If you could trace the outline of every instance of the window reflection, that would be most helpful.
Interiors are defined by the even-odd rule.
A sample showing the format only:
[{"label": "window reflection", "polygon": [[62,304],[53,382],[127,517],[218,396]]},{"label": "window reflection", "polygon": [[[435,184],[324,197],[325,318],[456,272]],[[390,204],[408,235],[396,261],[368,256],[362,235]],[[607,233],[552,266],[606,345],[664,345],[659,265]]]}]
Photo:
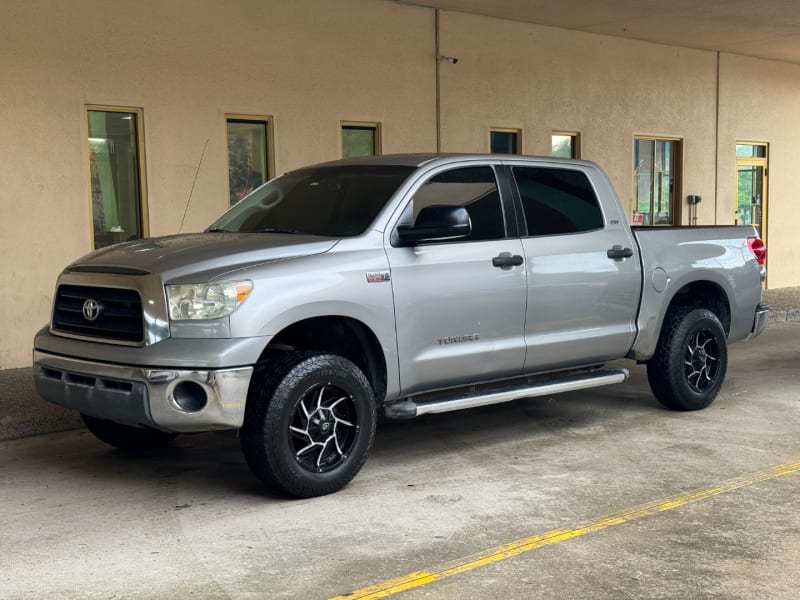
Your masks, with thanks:
[{"label": "window reflection", "polygon": [[380,149],[379,128],[377,124],[342,124],[342,158],[350,158],[366,156],[372,156],[380,154]]},{"label": "window reflection", "polygon": [[88,110],[88,131],[90,178],[94,240],[94,248],[101,248],[116,243],[142,237],[143,231],[142,203],[138,140],[139,116],[137,112],[98,110]]},{"label": "window reflection", "polygon": [[265,182],[269,179],[268,160],[268,122],[259,120],[227,119],[227,130],[230,204],[234,204]]},{"label": "window reflection", "polygon": [[676,140],[644,139],[635,139],[634,144],[634,202],[633,225],[670,225],[676,223],[677,173],[678,155],[681,143]]},{"label": "window reflection", "polygon": [[579,140],[579,133],[553,133],[551,136],[551,156],[556,157],[580,159]]},{"label": "window reflection", "polygon": [[520,131],[503,131],[499,130],[490,132],[490,149],[491,153],[510,154],[520,154]]}]

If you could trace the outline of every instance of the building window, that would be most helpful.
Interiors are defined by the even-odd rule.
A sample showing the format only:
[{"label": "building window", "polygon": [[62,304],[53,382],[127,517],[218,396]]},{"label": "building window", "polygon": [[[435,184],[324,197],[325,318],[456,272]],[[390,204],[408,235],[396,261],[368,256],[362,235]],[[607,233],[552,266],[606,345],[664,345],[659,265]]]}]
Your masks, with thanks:
[{"label": "building window", "polygon": [[93,234],[94,249],[102,248],[120,242],[147,236],[147,225],[143,160],[142,113],[141,109],[91,106],[87,110],[89,162]]},{"label": "building window", "polygon": [[556,157],[580,159],[580,134],[576,132],[553,132],[551,136],[551,156]]},{"label": "building window", "polygon": [[736,143],[736,158],[767,158],[767,148],[766,144],[758,143]]},{"label": "building window", "polygon": [[495,129],[490,131],[490,149],[491,153],[506,154],[521,154],[521,130],[515,129]]},{"label": "building window", "polygon": [[234,204],[272,177],[271,126],[271,119],[267,117],[254,117],[234,115],[226,115],[227,127],[229,190],[230,204]]},{"label": "building window", "polygon": [[381,154],[380,124],[376,123],[348,122],[341,122],[342,138],[342,158],[349,158],[367,156],[373,156]]},{"label": "building window", "polygon": [[634,139],[634,162],[633,166],[634,186],[634,203],[632,223],[636,225],[671,225],[680,223],[678,208],[680,195],[679,167],[681,163],[681,141],[673,139],[641,138]]}]

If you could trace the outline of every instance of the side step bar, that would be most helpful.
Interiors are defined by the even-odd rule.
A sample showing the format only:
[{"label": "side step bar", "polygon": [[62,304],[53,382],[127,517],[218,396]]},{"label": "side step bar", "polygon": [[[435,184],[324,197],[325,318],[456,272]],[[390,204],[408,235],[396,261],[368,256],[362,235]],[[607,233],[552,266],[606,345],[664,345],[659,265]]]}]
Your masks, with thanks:
[{"label": "side step bar", "polygon": [[594,371],[590,373],[546,380],[535,384],[528,383],[524,385],[497,391],[488,390],[463,394],[437,401],[418,403],[408,400],[386,405],[384,409],[386,418],[399,419],[408,419],[431,413],[441,413],[506,402],[519,399],[560,393],[620,383],[628,379],[630,373],[626,368]]}]

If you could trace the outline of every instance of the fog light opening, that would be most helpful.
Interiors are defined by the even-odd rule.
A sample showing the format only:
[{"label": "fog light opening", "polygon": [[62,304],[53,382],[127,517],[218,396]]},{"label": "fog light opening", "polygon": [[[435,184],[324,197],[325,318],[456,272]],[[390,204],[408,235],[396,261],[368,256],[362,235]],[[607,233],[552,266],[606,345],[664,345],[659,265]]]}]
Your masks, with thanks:
[{"label": "fog light opening", "polygon": [[208,401],[207,394],[204,388],[199,384],[193,381],[182,381],[177,383],[173,390],[172,395],[173,402],[182,410],[189,412],[197,412],[203,409],[206,405]]}]

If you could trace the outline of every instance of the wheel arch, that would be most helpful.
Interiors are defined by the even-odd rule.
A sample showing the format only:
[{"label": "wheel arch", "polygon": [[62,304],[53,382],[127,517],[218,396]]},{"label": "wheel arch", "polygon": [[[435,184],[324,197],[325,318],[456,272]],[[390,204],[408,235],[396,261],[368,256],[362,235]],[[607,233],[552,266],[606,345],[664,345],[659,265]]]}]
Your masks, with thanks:
[{"label": "wheel arch", "polygon": [[306,350],[324,351],[343,356],[359,367],[367,378],[373,389],[377,403],[381,404],[386,396],[388,381],[388,373],[386,357],[378,338],[371,328],[356,318],[340,315],[330,315],[305,318],[286,326],[273,337],[259,358],[259,363],[267,362],[276,356],[289,351]]},{"label": "wheel arch", "polygon": [[[638,319],[638,333],[632,348],[626,357],[640,361],[648,361],[653,355],[670,311],[682,308],[706,308],[716,315],[723,327],[726,337],[731,334],[732,316],[736,306],[732,306],[731,292],[726,285],[707,273],[709,277],[680,282],[673,293],[665,298],[661,310],[644,310],[644,305]],[[655,303],[659,298],[651,296],[643,299],[643,303]]]},{"label": "wheel arch", "polygon": [[714,313],[720,321],[727,336],[730,332],[731,324],[731,307],[728,295],[719,283],[708,280],[696,280],[685,284],[673,294],[664,311],[661,321],[663,327],[664,319],[667,313],[678,308],[705,308]]}]

